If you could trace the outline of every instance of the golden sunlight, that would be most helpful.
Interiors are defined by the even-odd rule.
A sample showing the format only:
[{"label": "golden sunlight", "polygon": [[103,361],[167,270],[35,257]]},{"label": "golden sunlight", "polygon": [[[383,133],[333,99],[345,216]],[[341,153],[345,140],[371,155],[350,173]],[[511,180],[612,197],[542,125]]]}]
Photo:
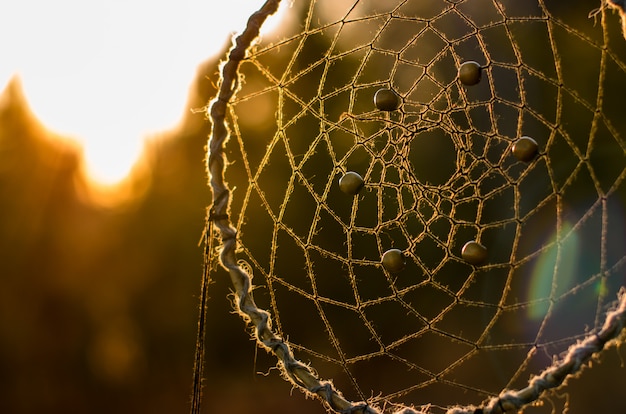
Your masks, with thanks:
[{"label": "golden sunlight", "polygon": [[91,180],[103,185],[111,185],[119,182],[127,176],[141,155],[146,138],[161,131],[173,129],[186,111],[192,109],[186,107],[189,87],[200,63],[221,50],[230,39],[232,33],[243,29],[248,16],[263,4],[263,0],[171,0],[154,2],[149,0],[103,1],[60,0],[52,2],[45,0],[23,0],[0,3],[0,91],[15,76],[19,76],[27,100],[34,113],[46,127],[60,134],[74,138],[83,147],[87,172]]}]

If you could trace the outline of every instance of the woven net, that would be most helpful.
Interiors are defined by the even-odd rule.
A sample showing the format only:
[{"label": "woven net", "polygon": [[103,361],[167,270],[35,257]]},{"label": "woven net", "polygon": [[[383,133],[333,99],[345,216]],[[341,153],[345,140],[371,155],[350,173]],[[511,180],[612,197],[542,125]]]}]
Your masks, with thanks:
[{"label": "woven net", "polygon": [[[225,180],[232,191],[228,216],[216,214],[210,219],[232,224],[236,233],[221,232],[225,249],[237,240],[237,259],[225,259],[231,275],[242,270],[253,278],[255,289],[236,281],[236,305],[253,323],[261,343],[278,355],[286,378],[320,396],[337,412],[395,410],[404,405],[435,411],[455,405],[480,405],[507,390],[526,389],[529,379],[571,357],[570,346],[602,338],[594,352],[619,333],[622,319],[605,338],[605,318],[625,285],[626,121],[622,106],[626,89],[626,48],[618,18],[607,6],[619,8],[619,2],[586,5],[578,2],[498,0],[313,0],[292,2],[289,18],[278,32],[264,37],[239,63],[240,81],[225,115],[232,135],[222,148],[226,157]],[[474,85],[463,84],[457,75],[461,63],[474,60],[480,67],[480,80]],[[396,110],[380,110],[373,101],[378,89],[391,89],[400,99]],[[361,190],[343,191],[338,182],[348,172],[357,172],[365,181]],[[522,136],[531,137],[537,144],[537,154],[518,155],[513,149]],[[486,259],[462,255],[462,247],[471,240],[486,249]],[[382,266],[381,257],[389,249],[397,249],[405,266]],[[366,401],[368,405],[346,405],[333,399],[330,387],[338,389],[348,401]],[[549,379],[555,387],[569,371],[553,371]],[[272,333],[268,333],[266,313],[255,313],[254,306],[270,312]],[[504,400],[495,400],[491,412],[506,411]],[[333,380],[311,385],[307,375]],[[310,368],[284,357],[291,352]],[[209,262],[217,254],[211,249],[206,251]],[[578,358],[576,369],[588,356]]]}]

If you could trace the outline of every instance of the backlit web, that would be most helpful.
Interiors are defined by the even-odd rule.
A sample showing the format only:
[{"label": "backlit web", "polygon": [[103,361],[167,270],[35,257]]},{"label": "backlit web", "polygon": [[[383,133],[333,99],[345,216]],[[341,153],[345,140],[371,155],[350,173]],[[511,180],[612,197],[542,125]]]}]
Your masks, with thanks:
[{"label": "backlit web", "polygon": [[[520,389],[570,346],[599,328],[625,280],[626,248],[625,130],[626,47],[617,15],[595,2],[492,0],[368,0],[294,1],[281,31],[265,37],[241,64],[243,81],[227,116],[232,134],[224,149],[227,157],[226,180],[233,191],[230,218],[238,232],[240,264],[254,275],[256,305],[271,312],[273,329],[289,343],[297,358],[311,366],[351,400],[366,400],[382,408],[400,404],[447,406],[455,404],[476,404],[507,389]],[[482,65],[482,80],[475,86],[464,86],[456,77],[460,63],[472,60]],[[463,245],[473,239],[486,247],[489,257],[483,265],[470,265],[460,256]],[[538,142],[538,155],[527,163],[511,155],[514,142],[525,135]],[[372,97],[381,88],[394,89],[402,100],[397,111],[378,111]],[[391,273],[381,266],[382,253],[393,248],[402,250],[407,265],[401,272]],[[366,184],[355,197],[341,191],[337,181],[348,171],[359,172]]]}]

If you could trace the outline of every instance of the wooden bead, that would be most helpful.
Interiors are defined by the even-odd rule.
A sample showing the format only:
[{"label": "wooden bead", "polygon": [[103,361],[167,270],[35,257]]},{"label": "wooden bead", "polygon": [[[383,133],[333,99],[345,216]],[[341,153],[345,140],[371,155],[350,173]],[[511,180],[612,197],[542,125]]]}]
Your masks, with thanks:
[{"label": "wooden bead", "polygon": [[477,266],[482,264],[486,261],[487,257],[487,251],[486,247],[473,240],[466,243],[463,247],[461,251],[461,255],[464,260],[468,263]]},{"label": "wooden bead", "polygon": [[347,194],[352,195],[356,195],[360,192],[364,185],[364,181],[362,177],[358,173],[350,171],[345,174],[339,179],[339,187],[341,191]]},{"label": "wooden bead", "polygon": [[469,86],[475,85],[479,83],[481,79],[482,71],[481,66],[477,62],[473,61],[469,61],[462,63],[460,67],[459,66],[458,77],[462,84]]},{"label": "wooden bead", "polygon": [[390,249],[383,253],[382,260],[382,264],[385,269],[391,273],[397,273],[403,270],[406,264],[405,258],[401,250],[397,249]]},{"label": "wooden bead", "polygon": [[379,89],[374,96],[374,102],[377,109],[384,111],[393,111],[397,109],[400,105],[401,101],[399,96],[393,90],[389,89]]},{"label": "wooden bead", "polygon": [[525,162],[529,162],[534,159],[538,152],[538,146],[537,142],[533,139],[527,136],[523,136],[517,140],[514,144],[512,148],[512,152],[515,157],[519,160]]}]

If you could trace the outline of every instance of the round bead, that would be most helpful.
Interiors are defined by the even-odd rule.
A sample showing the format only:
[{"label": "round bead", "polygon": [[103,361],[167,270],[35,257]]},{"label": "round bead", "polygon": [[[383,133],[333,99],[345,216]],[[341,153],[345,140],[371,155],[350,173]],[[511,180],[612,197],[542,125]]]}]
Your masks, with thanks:
[{"label": "round bead", "polygon": [[339,187],[341,191],[347,194],[352,195],[357,195],[364,186],[364,181],[362,177],[358,173],[350,171],[345,174],[339,179]]},{"label": "round bead", "polygon": [[481,265],[486,261],[487,257],[487,251],[486,247],[473,240],[466,243],[463,247],[461,251],[462,258],[468,263],[474,265]]},{"label": "round bead", "polygon": [[469,61],[462,63],[460,67],[459,66],[458,76],[461,83],[467,86],[477,85],[480,82],[482,73],[481,66],[477,62],[473,61]]},{"label": "round bead", "polygon": [[396,273],[402,271],[406,265],[406,261],[404,256],[401,250],[397,249],[390,249],[383,253],[382,260],[382,264],[385,269],[391,273]]},{"label": "round bead", "polygon": [[374,96],[374,102],[377,109],[384,111],[393,111],[397,109],[400,105],[401,101],[399,96],[393,90],[389,89],[379,89]]},{"label": "round bead", "polygon": [[515,157],[519,160],[525,162],[529,162],[533,160],[537,154],[538,150],[538,146],[537,142],[533,139],[527,136],[523,136],[517,140],[514,144],[512,148],[512,152]]}]

